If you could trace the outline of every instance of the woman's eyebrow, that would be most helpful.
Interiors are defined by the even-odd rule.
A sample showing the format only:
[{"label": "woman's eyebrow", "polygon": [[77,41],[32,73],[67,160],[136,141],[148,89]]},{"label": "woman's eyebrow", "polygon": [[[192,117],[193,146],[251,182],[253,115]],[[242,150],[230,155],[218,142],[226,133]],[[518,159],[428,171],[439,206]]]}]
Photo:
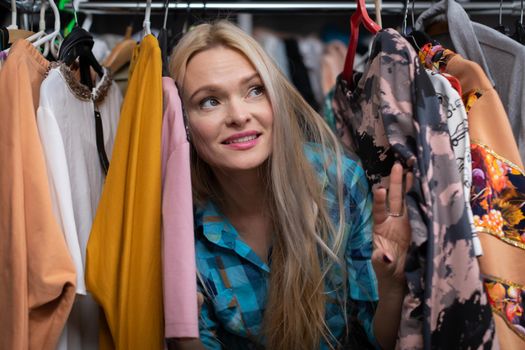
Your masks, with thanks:
[{"label": "woman's eyebrow", "polygon": [[[203,91],[214,92],[220,91],[220,87],[218,85],[214,84],[208,84],[198,88],[190,97],[190,100],[194,98],[197,94]],[[260,80],[260,76],[258,72],[256,72],[244,78],[240,79],[241,85],[245,85],[256,79]]]},{"label": "woman's eyebrow", "polygon": [[213,84],[208,84],[210,85],[205,85],[201,87],[200,87],[190,96],[190,100],[191,100],[199,93],[203,91],[215,92],[220,90],[217,86]]},{"label": "woman's eyebrow", "polygon": [[260,80],[260,77],[258,72],[255,72],[255,73],[249,76],[242,79],[241,78],[241,83],[244,84],[246,84],[256,79],[256,78]]}]

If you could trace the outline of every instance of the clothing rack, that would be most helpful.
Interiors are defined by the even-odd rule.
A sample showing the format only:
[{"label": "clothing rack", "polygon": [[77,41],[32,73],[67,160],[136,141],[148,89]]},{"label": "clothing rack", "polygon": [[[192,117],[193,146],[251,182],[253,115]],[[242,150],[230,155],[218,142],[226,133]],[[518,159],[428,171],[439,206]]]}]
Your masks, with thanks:
[{"label": "clothing rack", "polygon": [[[171,1],[168,6],[170,11],[204,10],[220,10],[232,12],[267,13],[284,12],[307,13],[336,13],[344,11],[354,11],[357,5],[355,1],[341,2],[230,2],[208,2],[204,1],[196,2],[185,2]],[[145,11],[146,2],[100,2],[80,1],[79,6],[79,12],[98,14],[132,14]],[[472,2],[462,3],[463,8],[471,14],[499,14],[500,6],[499,0],[489,2]],[[394,14],[402,14],[404,4],[400,1],[395,3],[383,2],[381,11],[383,15]],[[501,7],[502,14],[520,14],[521,1],[504,1]],[[414,1],[414,12],[419,13],[431,7],[432,1]],[[152,13],[161,14],[165,9],[164,2],[153,2],[151,6]],[[371,12],[374,8],[374,3],[367,3],[366,7]]]},{"label": "clothing rack", "polygon": [[[168,6],[170,11],[205,10],[221,10],[231,12],[266,13],[284,12],[309,13],[330,13],[334,14],[344,11],[354,11],[357,5],[355,1],[341,2],[297,2],[293,1],[287,2],[266,1],[248,2],[218,2],[196,1],[183,2],[172,0]],[[127,2],[105,1],[96,2],[81,0],[79,4],[79,12],[95,14],[134,14],[145,11],[146,1]],[[500,1],[482,2],[463,2],[462,7],[470,14],[498,15],[500,10]],[[16,0],[17,8],[20,13],[39,13],[41,0]],[[502,14],[509,15],[520,15],[521,1],[503,1],[501,8]],[[381,12],[385,15],[401,14],[403,10],[402,1],[396,2],[383,2]],[[433,2],[429,1],[414,1],[414,12],[419,13],[432,6]],[[153,2],[151,7],[152,13],[161,14],[165,9],[164,2]],[[0,5],[6,8],[10,8],[11,0],[0,0]],[[367,3],[366,7],[371,12],[374,8],[374,3]]]}]

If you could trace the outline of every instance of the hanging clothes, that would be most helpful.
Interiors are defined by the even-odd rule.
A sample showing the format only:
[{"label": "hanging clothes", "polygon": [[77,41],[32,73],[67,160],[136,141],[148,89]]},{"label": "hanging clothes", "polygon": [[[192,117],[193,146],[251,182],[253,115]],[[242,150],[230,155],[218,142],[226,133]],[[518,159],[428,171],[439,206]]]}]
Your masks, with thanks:
[{"label": "hanging clothes", "polygon": [[[157,37],[161,51],[162,65],[162,76],[164,77],[168,77],[170,76],[169,67],[169,52],[168,39],[169,35],[167,30],[165,28],[161,28]],[[164,82],[163,85],[164,87]]]},{"label": "hanging clothes", "polygon": [[491,84],[496,90],[506,111],[515,139],[519,146],[522,162],[525,162],[525,46],[490,27],[471,21],[462,6],[454,0],[442,0],[421,14],[415,23],[415,29],[424,31],[426,27],[434,22],[445,21],[448,25],[449,33],[434,36],[443,46],[456,52],[466,59],[473,61],[479,64],[488,78]]},{"label": "hanging clothes", "polygon": [[74,301],[76,280],[75,269],[62,232],[53,212],[45,161],[36,123],[36,110],[38,105],[41,83],[50,63],[26,40],[18,40],[13,45],[0,74],[0,124],[0,163],[2,167],[0,174],[0,263],[2,270],[0,277],[0,323],[2,330],[0,349],[54,349]]},{"label": "hanging clothes", "polygon": [[525,265],[525,201],[525,176],[522,170],[514,164],[495,153],[488,146],[478,143],[473,143],[472,148],[474,174],[474,181],[472,193],[472,207],[475,214],[475,221],[480,230],[486,253],[480,260],[480,264],[484,279],[484,283],[494,315],[495,322],[501,349],[521,349],[525,347],[525,316],[523,312],[525,308],[525,278],[523,273]]},{"label": "hanging clothes", "polygon": [[291,80],[291,75],[285,46],[284,41],[275,34],[267,30],[260,28],[255,28],[253,35],[254,37],[264,49],[269,56],[273,58],[276,64],[280,69],[287,79]]},{"label": "hanging clothes", "polygon": [[464,95],[464,100],[472,99],[472,96],[478,95],[475,99],[475,103],[467,102],[469,119],[469,131],[471,142],[480,142],[486,144],[497,153],[503,156],[523,169],[523,165],[516,142],[513,136],[513,131],[498,93],[492,86],[487,76],[480,65],[470,60],[465,59],[460,55],[449,52],[444,59],[446,62],[446,72],[454,76],[460,81]]},{"label": "hanging clothes", "polygon": [[308,36],[297,40],[299,51],[303,60],[304,65],[307,70],[311,89],[318,106],[322,105],[323,101],[323,94],[321,84],[321,61],[324,48],[322,42],[314,36]]},{"label": "hanging clothes", "polygon": [[471,163],[470,140],[468,126],[468,119],[464,104],[458,92],[449,81],[457,78],[450,76],[446,77],[438,71],[433,71],[427,68],[426,71],[435,90],[442,109],[447,118],[447,124],[450,135],[450,139],[458,170],[463,183],[463,192],[465,203],[465,208],[473,237],[473,246],[476,256],[482,255],[482,249],[474,222],[472,210],[470,203],[470,195],[472,179],[472,168]]},{"label": "hanging clothes", "polygon": [[163,273],[165,332],[165,338],[177,338],[181,337],[194,338],[199,338],[198,318],[195,249],[190,161],[190,147],[187,137],[181,102],[174,80],[169,77],[162,77],[164,112],[162,130],[162,183]]},{"label": "hanging clothes", "polygon": [[334,40],[326,45],[321,60],[321,85],[323,94],[326,95],[330,92],[335,85],[338,74],[343,70],[347,48],[345,44],[338,40]]},{"label": "hanging clothes", "polygon": [[38,128],[46,159],[48,173],[50,181],[55,214],[62,227],[70,253],[75,263],[77,274],[77,294],[83,295],[75,303],[60,343],[59,349],[87,349],[98,348],[98,307],[86,290],[84,279],[85,253],[89,236],[104,183],[105,175],[100,164],[96,141],[95,112],[99,115],[102,122],[103,141],[106,154],[110,160],[122,101],[122,97],[118,87],[113,81],[108,70],[104,68],[104,74],[91,91],[77,80],[72,71],[63,63],[49,72],[40,89],[40,102],[37,115]]},{"label": "hanging clothes", "polygon": [[[112,152],[114,137],[117,128],[122,98],[117,85],[112,81],[110,73],[104,68],[104,75],[96,84],[92,91],[77,81],[72,71],[64,64],[60,64],[57,68],[51,69],[40,90],[40,102],[37,119],[40,136],[46,156],[48,173],[55,191],[54,198],[60,200],[60,216],[63,222],[73,222],[74,228],[63,229],[74,262],[81,260],[81,264],[77,271],[77,293],[86,294],[84,278],[85,250],[103,186],[105,176],[100,165],[96,144],[95,111],[100,112],[103,128],[104,146],[109,159]],[[62,192],[69,192],[66,199],[62,199]]]},{"label": "hanging clothes", "polygon": [[299,50],[299,46],[297,40],[289,38],[284,40],[291,77],[293,84],[298,90],[308,104],[315,110],[319,110],[319,104],[316,99],[312,89],[307,69],[304,63],[303,58]]},{"label": "hanging clothes", "polygon": [[523,316],[524,301],[521,296],[524,292],[525,280],[523,273],[525,265],[525,235],[521,235],[525,227],[525,178],[523,174],[523,165],[514,163],[521,161],[506,114],[498,95],[480,66],[476,63],[465,59],[447,49],[442,59],[444,69],[458,78],[464,91],[470,126],[473,184],[470,197],[474,216],[474,223],[479,233],[484,253],[479,259],[480,268],[493,312],[500,348],[505,349],[517,349],[525,347],[525,333],[521,327],[525,324]]},{"label": "hanging clothes", "polygon": [[135,50],[132,62],[130,79],[127,92],[124,100],[110,166],[87,246],[86,269],[86,280],[88,289],[104,311],[104,315],[101,319],[100,349],[160,349],[163,345],[163,323],[161,253],[161,138],[162,116],[162,64],[159,43],[153,35],[147,35]]},{"label": "hanging clothes", "polygon": [[494,327],[489,305],[480,280],[478,264],[474,257],[469,224],[465,208],[462,183],[451,146],[446,117],[440,113],[439,103],[431,83],[419,63],[417,55],[407,41],[398,33],[390,28],[377,33],[368,65],[362,77],[357,83],[354,91],[350,90],[346,81],[339,79],[334,98],[334,109],[343,142],[360,156],[369,182],[387,187],[390,170],[396,158],[414,173],[414,183],[407,195],[407,206],[412,232],[412,240],[409,248],[405,270],[409,290],[404,301],[398,343],[400,349],[461,348],[493,348]]}]

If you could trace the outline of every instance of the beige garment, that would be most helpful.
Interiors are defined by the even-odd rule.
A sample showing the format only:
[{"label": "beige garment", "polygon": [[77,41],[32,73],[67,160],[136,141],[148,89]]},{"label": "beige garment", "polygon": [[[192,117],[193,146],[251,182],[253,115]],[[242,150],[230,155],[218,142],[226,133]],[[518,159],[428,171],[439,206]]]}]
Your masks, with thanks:
[{"label": "beige garment", "polygon": [[346,45],[340,41],[335,40],[326,45],[321,61],[321,83],[324,96],[335,86],[337,77],[342,71],[344,67],[344,63],[347,49]]},{"label": "beige garment", "polygon": [[24,40],[18,40],[12,47],[9,55],[0,72],[0,149],[0,257],[0,349],[54,349],[68,316],[75,297],[75,270],[62,233],[53,213],[51,197],[43,152],[36,124],[36,111],[39,101],[39,89],[49,64],[31,44]]},{"label": "beige garment", "polygon": [[[469,131],[471,142],[484,144],[500,156],[514,163],[523,170],[523,166],[516,142],[506,113],[499,97],[480,65],[457,54],[451,58],[447,64],[446,70],[460,81],[464,95],[468,95],[473,91],[478,91],[482,94],[477,101],[473,103],[472,107],[468,113]],[[480,231],[480,238],[484,255],[478,258],[480,269],[483,275],[525,286],[525,251],[502,241],[493,235]],[[511,350],[524,348],[525,340],[520,338],[504,321],[497,313],[493,312],[500,349]]]},{"label": "beige garment", "polygon": [[468,94],[472,91],[479,90],[483,95],[474,103],[468,114],[469,122],[469,133],[472,141],[480,142],[486,145],[499,155],[519,166],[523,171],[523,166],[517,145],[509,122],[505,110],[499,97],[480,65],[475,62],[465,59],[457,53],[449,61],[446,68],[447,72],[457,78],[460,82],[464,96]]}]

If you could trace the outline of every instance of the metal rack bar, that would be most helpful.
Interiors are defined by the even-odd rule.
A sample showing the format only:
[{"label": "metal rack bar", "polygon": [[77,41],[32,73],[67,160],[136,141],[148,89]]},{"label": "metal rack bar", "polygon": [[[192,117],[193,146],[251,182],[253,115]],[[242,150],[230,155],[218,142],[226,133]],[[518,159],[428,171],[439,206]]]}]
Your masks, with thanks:
[{"label": "metal rack bar", "polygon": [[[202,1],[178,2],[174,0],[169,4],[169,11],[201,10],[220,10],[232,13],[240,12],[257,13],[314,13],[333,14],[351,12],[356,9],[356,1],[340,2],[284,2],[268,1],[246,2],[210,2]],[[79,11],[86,13],[99,14],[133,14],[144,12],[147,2],[142,0],[121,2],[117,1],[104,1],[96,2],[81,0],[79,4]],[[469,2],[460,4],[470,14],[483,14],[498,15],[500,10],[500,1],[483,2]],[[17,0],[17,7],[20,13],[39,13],[40,0]],[[389,2],[382,2],[382,14],[401,14],[403,9],[403,5],[400,1],[395,3]],[[521,0],[518,1],[503,1],[502,8],[502,14],[520,14]],[[415,1],[414,9],[417,14],[432,6],[432,1]],[[164,2],[152,2],[152,13],[159,14],[164,10]],[[6,8],[10,8],[10,0],[0,0],[0,5]],[[368,10],[374,10],[373,2],[366,5]]]},{"label": "metal rack bar", "polygon": [[[223,2],[173,2],[168,5],[170,11],[186,11],[188,8],[192,10],[222,10],[230,12],[271,13],[279,12],[314,13],[322,12],[325,13],[333,13],[351,11],[356,10],[356,1],[342,3],[336,2]],[[81,1],[79,5],[79,11],[87,13],[106,14],[143,12],[146,7],[146,2],[110,2],[97,2]],[[461,3],[466,11],[472,14],[499,14],[500,1],[492,1],[490,2],[475,2]],[[403,6],[402,2],[396,3],[382,2],[382,14],[398,14],[402,12]],[[504,1],[502,9],[503,14],[519,14],[521,1]],[[428,1],[416,1],[414,11],[419,13],[432,6],[432,2]],[[164,9],[164,2],[154,2],[151,7],[152,13],[161,13]],[[366,5],[369,10],[373,9],[374,5],[370,3]]]}]

